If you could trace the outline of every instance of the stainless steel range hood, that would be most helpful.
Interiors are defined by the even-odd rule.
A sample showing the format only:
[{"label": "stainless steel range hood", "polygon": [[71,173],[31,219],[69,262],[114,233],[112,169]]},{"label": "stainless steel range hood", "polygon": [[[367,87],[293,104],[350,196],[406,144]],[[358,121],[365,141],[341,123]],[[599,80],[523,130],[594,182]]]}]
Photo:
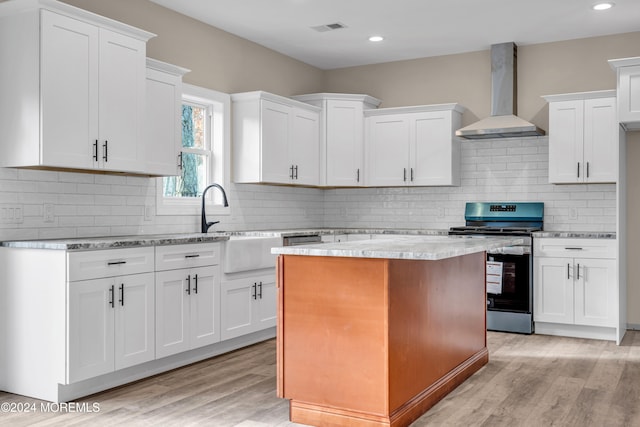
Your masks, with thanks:
[{"label": "stainless steel range hood", "polygon": [[540,136],[545,134],[544,130],[529,122],[516,116],[517,112],[517,76],[516,72],[517,58],[517,47],[513,42],[491,45],[491,72],[492,82],[491,91],[492,99],[491,116],[456,131],[456,136],[468,139],[483,139]]}]

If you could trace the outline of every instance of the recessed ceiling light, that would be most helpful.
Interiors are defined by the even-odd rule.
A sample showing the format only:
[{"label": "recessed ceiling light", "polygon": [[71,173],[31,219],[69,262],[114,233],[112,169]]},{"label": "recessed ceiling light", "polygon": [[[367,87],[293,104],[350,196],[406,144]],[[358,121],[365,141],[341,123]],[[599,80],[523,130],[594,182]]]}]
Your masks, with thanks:
[{"label": "recessed ceiling light", "polygon": [[385,39],[381,36],[370,36],[368,40],[372,42],[379,42]]},{"label": "recessed ceiling light", "polygon": [[592,9],[598,11],[607,10],[611,8],[616,4],[612,2],[598,2],[600,3],[595,3],[592,7]]}]

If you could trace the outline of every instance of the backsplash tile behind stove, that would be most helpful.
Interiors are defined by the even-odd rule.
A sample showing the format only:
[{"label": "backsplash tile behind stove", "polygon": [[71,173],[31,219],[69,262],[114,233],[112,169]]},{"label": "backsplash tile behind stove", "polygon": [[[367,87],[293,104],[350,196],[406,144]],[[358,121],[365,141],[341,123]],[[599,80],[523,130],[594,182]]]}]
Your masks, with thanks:
[{"label": "backsplash tile behind stove", "polygon": [[[458,187],[421,187],[330,189],[304,188],[281,186],[230,184],[227,189],[232,215],[218,217],[222,222],[213,228],[225,230],[325,227],[387,228],[429,228],[444,229],[464,223],[464,202],[471,201],[541,201],[545,203],[545,229],[552,231],[615,231],[616,188],[615,184],[553,185],[548,183],[548,143],[546,137],[462,142],[462,185]],[[199,217],[181,215],[155,216],[156,179],[148,178],[0,168],[0,240],[108,236],[116,235],[197,232]],[[53,207],[52,222],[45,221],[45,204]],[[145,206],[151,206],[151,217],[145,218]],[[20,209],[18,214],[13,210],[9,219],[7,211],[16,207]]]},{"label": "backsplash tile behind stove", "polygon": [[503,139],[462,142],[462,174],[460,187],[414,187],[355,189],[335,189],[325,191],[325,226],[331,227],[438,228],[442,229],[464,224],[464,206],[466,201],[540,201],[545,203],[545,229],[553,231],[559,230],[576,231],[616,231],[616,184],[553,185],[548,183],[548,137],[518,139]]}]

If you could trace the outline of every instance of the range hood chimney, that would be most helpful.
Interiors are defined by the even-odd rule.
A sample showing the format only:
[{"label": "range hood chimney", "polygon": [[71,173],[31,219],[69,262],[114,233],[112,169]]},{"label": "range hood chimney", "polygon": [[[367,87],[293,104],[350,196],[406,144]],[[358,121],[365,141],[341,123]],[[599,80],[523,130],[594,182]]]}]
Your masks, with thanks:
[{"label": "range hood chimney", "polygon": [[491,45],[491,75],[492,79],[491,92],[492,101],[491,116],[456,131],[456,136],[467,139],[483,139],[540,136],[545,134],[544,130],[529,122],[516,116],[517,112],[517,46],[512,42]]}]

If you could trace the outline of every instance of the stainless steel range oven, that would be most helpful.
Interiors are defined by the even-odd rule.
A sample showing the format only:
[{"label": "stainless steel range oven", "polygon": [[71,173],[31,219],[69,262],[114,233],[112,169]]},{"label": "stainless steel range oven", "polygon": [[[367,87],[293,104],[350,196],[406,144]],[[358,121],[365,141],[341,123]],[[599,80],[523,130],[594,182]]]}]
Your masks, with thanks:
[{"label": "stainless steel range oven", "polygon": [[512,203],[477,202],[465,204],[465,226],[450,228],[449,235],[477,236],[518,236],[523,238],[523,244],[492,251],[487,254],[486,274],[487,280],[487,329],[490,330],[530,334],[534,332],[533,315],[533,298],[532,233],[543,229],[544,204],[537,202],[516,202]]}]

